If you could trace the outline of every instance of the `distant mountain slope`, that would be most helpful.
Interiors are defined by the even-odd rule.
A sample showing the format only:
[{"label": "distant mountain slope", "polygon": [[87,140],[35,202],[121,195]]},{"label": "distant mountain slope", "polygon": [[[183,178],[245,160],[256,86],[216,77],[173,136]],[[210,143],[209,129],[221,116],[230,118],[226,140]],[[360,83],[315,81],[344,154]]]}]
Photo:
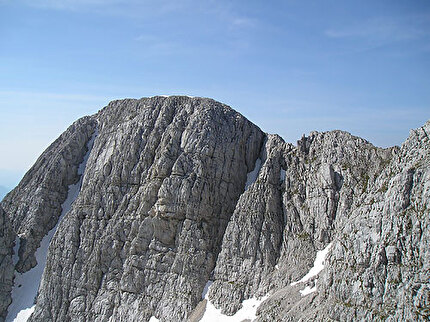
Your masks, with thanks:
[{"label": "distant mountain slope", "polygon": [[[35,307],[22,307],[22,314],[32,314],[29,321],[148,321],[156,318],[162,321],[209,321],[214,318],[228,320],[227,315],[264,321],[339,321],[391,319],[396,320],[425,320],[429,317],[430,275],[430,200],[430,122],[413,132],[403,146],[383,149],[343,131],[313,132],[295,145],[284,142],[279,136],[266,134],[230,107],[210,99],[175,96],[113,101],[95,115],[79,119],[46,150],[16,188],[0,203],[6,214],[2,229],[7,235],[3,246],[5,280],[9,279],[14,262],[19,272],[31,271],[36,264],[35,253],[44,235],[57,224],[72,187],[77,194],[67,214],[61,218],[51,243]],[[0,293],[0,310],[10,302],[10,280],[5,291]],[[11,241],[17,233],[19,237],[19,251],[13,262]],[[82,179],[81,187],[71,186]]]},{"label": "distant mountain slope", "polygon": [[6,194],[10,191],[10,189],[4,186],[1,186],[0,184],[0,200],[2,200]]}]

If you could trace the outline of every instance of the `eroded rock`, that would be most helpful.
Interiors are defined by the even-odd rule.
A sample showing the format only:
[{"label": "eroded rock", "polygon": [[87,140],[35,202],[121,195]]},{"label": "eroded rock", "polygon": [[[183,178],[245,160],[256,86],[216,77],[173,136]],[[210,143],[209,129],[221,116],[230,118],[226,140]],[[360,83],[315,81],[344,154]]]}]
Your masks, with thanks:
[{"label": "eroded rock", "polygon": [[[209,99],[176,96],[114,101],[94,116],[81,119],[48,148],[16,189],[2,203],[11,227],[3,229],[9,236],[0,240],[5,246],[2,274],[6,287],[0,303],[7,306],[11,251],[16,230],[22,240],[17,269],[21,272],[35,265],[32,257],[40,239],[57,221],[67,185],[77,181],[76,168],[85,152],[85,145],[97,125],[98,133],[86,167],[82,189],[71,210],[60,223],[51,245],[32,321],[147,321],[153,316],[163,321],[197,321],[203,315],[208,300],[226,314],[232,315],[239,310],[244,300],[269,295],[257,310],[257,321],[398,320],[426,320],[429,316],[429,254],[430,164],[429,121],[421,129],[413,130],[401,148],[380,149],[346,132],[334,131],[303,136],[296,146],[284,142],[279,136],[266,134],[231,108]],[[293,283],[301,280],[313,265],[317,251],[329,249],[321,272],[304,282]],[[202,301],[201,294],[209,278],[214,281],[207,299]]]}]

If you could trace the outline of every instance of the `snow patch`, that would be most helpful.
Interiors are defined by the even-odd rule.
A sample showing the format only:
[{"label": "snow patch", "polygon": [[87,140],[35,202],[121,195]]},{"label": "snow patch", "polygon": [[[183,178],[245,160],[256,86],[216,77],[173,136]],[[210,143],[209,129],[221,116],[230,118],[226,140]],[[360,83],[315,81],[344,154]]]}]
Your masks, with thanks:
[{"label": "snow patch", "polygon": [[209,280],[208,281],[205,286],[202,293],[202,299],[208,298],[207,297],[207,295],[210,287],[213,283],[213,281]]},{"label": "snow patch", "polygon": [[245,186],[245,191],[255,182],[258,176],[258,174],[261,168],[261,160],[262,159],[258,158],[255,163],[255,166],[253,170],[247,174],[247,180]]},{"label": "snow patch", "polygon": [[13,321],[16,322],[26,322],[27,320],[33,312],[35,308],[35,305],[33,305],[33,306],[27,309],[25,309],[21,310]]},{"label": "snow patch", "polygon": [[310,288],[311,287],[307,286],[302,290],[299,290],[299,291],[303,297],[304,296],[305,296],[312,293],[316,291],[316,287],[317,279],[315,281],[314,287]]},{"label": "snow patch", "polygon": [[292,286],[302,282],[306,282],[307,281],[313,277],[318,275],[324,268],[324,261],[326,256],[332,245],[332,243],[331,243],[327,245],[327,247],[322,250],[317,252],[316,258],[314,262],[314,265],[309,271],[301,280],[291,283]]},{"label": "snow patch", "polygon": [[281,183],[285,181],[286,176],[286,172],[285,170],[281,168],[280,175],[280,181]]},{"label": "snow patch", "polygon": [[149,322],[159,322],[159,320],[154,316],[152,316],[149,320]]},{"label": "snow patch", "polygon": [[210,301],[208,298],[208,292],[213,282],[212,281],[208,281],[203,292],[206,295],[203,297],[207,300],[206,309],[203,316],[199,322],[235,322],[242,321],[247,319],[252,320],[256,319],[256,312],[259,305],[269,296],[265,296],[260,299],[253,298],[246,300],[242,301],[242,308],[233,315],[231,316],[225,315],[221,313],[221,309],[217,309]]},{"label": "snow patch", "polygon": [[[25,322],[34,310],[34,301],[37,295],[38,290],[47,258],[48,248],[51,240],[55,233],[59,223],[67,212],[71,209],[72,204],[79,194],[86,166],[97,132],[96,130],[95,132],[87,144],[88,151],[84,157],[84,159],[78,168],[78,173],[80,176],[80,180],[75,184],[69,185],[67,198],[62,205],[62,211],[56,226],[45,235],[41,242],[40,246],[35,253],[37,264],[34,268],[22,274],[17,272],[15,274],[14,284],[11,295],[12,295],[12,302],[8,309],[8,314],[6,318],[6,322],[14,321]],[[17,249],[14,255],[14,262],[19,245],[19,237],[13,250]]]}]

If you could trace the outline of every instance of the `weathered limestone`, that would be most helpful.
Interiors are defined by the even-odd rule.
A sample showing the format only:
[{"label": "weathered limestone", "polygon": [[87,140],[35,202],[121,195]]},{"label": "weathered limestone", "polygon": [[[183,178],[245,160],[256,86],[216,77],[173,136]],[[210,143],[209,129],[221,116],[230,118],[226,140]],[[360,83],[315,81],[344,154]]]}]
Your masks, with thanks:
[{"label": "weathered limestone", "polygon": [[264,135],[258,128],[232,109],[209,99],[193,99],[185,97],[155,97],[150,99],[114,101],[96,116],[99,123],[99,133],[88,161],[82,190],[71,212],[62,222],[52,243],[49,257],[32,321],[60,320],[87,321],[142,321],[154,315],[164,321],[183,320],[199,301],[204,286],[213,268],[220,249],[224,231],[244,186],[247,172],[253,166],[260,150]]},{"label": "weathered limestone", "polygon": [[[86,151],[86,144],[96,128],[98,132],[85,170],[81,192],[67,215],[62,220],[52,241],[34,312],[29,321],[147,321],[153,316],[163,321],[197,321],[203,315],[207,299],[202,301],[201,294],[208,279],[215,280],[209,291],[209,300],[226,314],[233,315],[244,300],[270,294],[257,311],[257,321],[288,321],[421,320],[429,319],[430,291],[430,219],[430,122],[413,132],[401,148],[382,149],[343,131],[314,132],[298,141],[297,146],[284,142],[278,135],[268,135],[229,107],[209,99],[174,96],[114,101],[95,115],[77,121],[45,151],[20,184],[1,204],[8,216],[0,210],[0,273],[4,287],[0,293],[0,321],[10,300],[13,271],[12,249],[16,234],[22,239],[17,270],[24,271],[34,266],[34,253],[46,232],[56,224],[69,184],[78,181],[77,167]],[[323,249],[330,245],[322,272],[306,281],[296,283],[312,268],[317,252]],[[299,293],[306,287],[310,294]]]},{"label": "weathered limestone", "polygon": [[[73,124],[56,140],[46,150],[39,158],[34,165],[26,174],[17,187],[4,198],[1,205],[7,216],[3,224],[0,223],[0,229],[6,231],[10,230],[13,235],[19,237],[19,248],[18,252],[19,258],[14,268],[19,272],[25,272],[34,267],[36,263],[35,253],[42,239],[56,224],[61,213],[61,206],[67,196],[67,189],[69,185],[78,181],[79,177],[77,171],[79,165],[86,151],[86,144],[96,127],[96,121],[90,117],[84,117]],[[14,266],[8,255],[2,263],[6,273],[0,275],[7,285],[13,276]],[[6,309],[10,300],[10,286],[5,287],[0,294],[0,302],[8,304],[0,307],[0,316],[6,316]],[[11,255],[13,244],[7,243],[0,245],[0,252]]]},{"label": "weathered limestone", "polygon": [[[396,148],[390,149],[391,157],[379,160],[373,156],[369,161],[366,180],[361,195],[357,189],[352,189],[357,199],[352,197],[346,212],[337,214],[332,233],[333,244],[326,261],[326,268],[319,276],[316,292],[304,297],[285,294],[298,294],[289,286],[276,291],[260,308],[259,320],[264,321],[271,318],[287,321],[354,321],[358,320],[373,321],[383,320],[392,321],[428,321],[430,314],[430,260],[429,256],[430,224],[430,142],[428,134],[430,130],[430,121],[421,128],[412,131],[410,136],[400,149]],[[342,188],[349,182],[344,180]]]},{"label": "weathered limestone", "polygon": [[4,198],[1,204],[8,215],[14,230],[20,239],[19,260],[16,266],[17,271],[24,272],[30,269],[36,265],[34,254],[42,239],[56,224],[61,213],[61,206],[67,195],[68,186],[78,181],[77,168],[85,155],[87,142],[95,130],[96,122],[90,117],[84,117],[73,124],[56,140],[46,150],[39,158],[34,165],[26,174],[17,187]]},{"label": "weathered limestone", "polygon": [[16,236],[12,228],[11,224],[7,215],[0,205],[0,321],[2,322],[6,318],[7,308],[11,302],[11,292],[13,284],[14,269],[13,260],[13,251],[14,243]]}]

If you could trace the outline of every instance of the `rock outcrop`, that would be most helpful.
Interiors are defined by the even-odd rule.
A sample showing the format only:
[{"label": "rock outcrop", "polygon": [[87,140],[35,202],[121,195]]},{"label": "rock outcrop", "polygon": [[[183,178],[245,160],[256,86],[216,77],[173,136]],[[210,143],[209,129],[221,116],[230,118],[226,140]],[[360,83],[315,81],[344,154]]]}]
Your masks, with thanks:
[{"label": "rock outcrop", "polygon": [[4,244],[0,245],[0,252],[4,254],[13,254],[14,241],[18,243],[19,247],[16,251],[17,262],[13,264],[7,255],[2,262],[1,282],[5,285],[0,294],[0,303],[8,303],[0,308],[0,322],[2,316],[6,317],[6,309],[10,302],[10,293],[14,270],[23,273],[37,265],[35,253],[40,244],[42,239],[57,223],[62,210],[61,206],[67,196],[67,190],[69,185],[78,181],[78,167],[86,152],[86,144],[96,127],[96,121],[90,117],[84,117],[73,124],[56,140],[46,150],[38,159],[34,165],[26,174],[17,187],[6,196],[0,204],[7,216],[0,224],[0,230],[4,231],[6,236],[13,235],[13,242],[9,243],[9,239],[4,239]]},{"label": "rock outcrop", "polygon": [[14,230],[20,239],[19,260],[15,268],[19,272],[26,272],[37,264],[34,254],[39,246],[42,239],[56,224],[61,213],[61,205],[67,197],[68,186],[78,181],[78,167],[86,152],[86,144],[95,130],[96,124],[95,120],[90,117],[84,117],[73,124],[56,140],[46,150],[38,159],[35,164],[26,174],[17,187],[4,198],[1,204],[8,215]]},{"label": "rock outcrop", "polygon": [[13,229],[8,217],[0,205],[0,321],[4,321],[6,317],[7,309],[11,302],[11,292],[13,285],[14,268],[13,261],[13,251],[14,243],[16,236]]},{"label": "rock outcrop", "polygon": [[[430,123],[413,132],[401,148],[379,149],[364,140],[342,131],[314,132],[298,141],[297,146],[284,142],[279,136],[266,134],[228,106],[209,99],[173,96],[114,101],[96,114],[79,120],[45,151],[17,188],[8,195],[1,204],[7,216],[0,212],[0,225],[6,233],[0,234],[2,283],[6,286],[0,295],[0,314],[10,302],[13,240],[17,234],[20,238],[19,260],[16,266],[17,271],[25,271],[34,266],[34,253],[44,235],[57,223],[68,186],[78,180],[77,168],[86,152],[86,144],[97,128],[97,135],[86,166],[81,190],[70,211],[61,221],[51,242],[47,261],[31,321],[147,321],[153,316],[162,321],[183,321],[202,316],[208,300],[229,316],[239,310],[244,300],[268,295],[257,311],[258,321],[365,320],[426,320],[429,316],[430,294],[429,251],[430,143],[429,139]],[[305,281],[299,281],[312,267],[317,251],[327,249],[324,271]],[[213,281],[207,298],[202,301],[202,292],[209,279]],[[310,291],[299,293],[307,286]]]},{"label": "rock outcrop", "polygon": [[[421,128],[412,131],[410,136],[400,149],[396,148],[380,151],[374,150],[368,159],[368,165],[357,172],[357,161],[345,165],[340,173],[343,178],[342,190],[351,185],[351,180],[361,173],[362,180],[357,180],[352,192],[345,195],[344,202],[339,201],[331,235],[332,246],[326,260],[326,269],[321,273],[317,283],[317,292],[303,297],[290,285],[274,290],[274,294],[259,308],[259,321],[265,321],[272,318],[287,321],[359,321],[427,321],[430,316],[430,269],[429,253],[430,230],[429,224],[430,180],[430,141],[428,135],[430,128],[430,121]],[[351,177],[352,165],[357,173]]]},{"label": "rock outcrop", "polygon": [[335,238],[337,225],[348,218],[354,204],[359,204],[364,197],[368,186],[389,162],[393,149],[377,149],[364,140],[340,131],[324,133],[313,133],[308,137],[303,137],[296,147],[285,143],[278,137],[270,136],[263,152],[266,156],[256,181],[241,197],[225,233],[222,250],[215,271],[215,283],[211,289],[210,298],[229,315],[241,307],[241,302],[254,295],[262,296],[277,289],[282,288],[305,275],[314,261],[317,250],[323,249]]},{"label": "rock outcrop", "polygon": [[182,320],[193,309],[200,299],[203,288],[215,264],[225,229],[245,184],[247,172],[252,168],[260,150],[264,135],[261,130],[229,107],[208,99],[190,99],[185,97],[158,98],[115,101],[95,116],[99,123],[98,134],[88,162],[81,192],[72,210],[61,223],[53,240],[32,321],[68,321],[146,321],[153,315],[165,320]]}]

